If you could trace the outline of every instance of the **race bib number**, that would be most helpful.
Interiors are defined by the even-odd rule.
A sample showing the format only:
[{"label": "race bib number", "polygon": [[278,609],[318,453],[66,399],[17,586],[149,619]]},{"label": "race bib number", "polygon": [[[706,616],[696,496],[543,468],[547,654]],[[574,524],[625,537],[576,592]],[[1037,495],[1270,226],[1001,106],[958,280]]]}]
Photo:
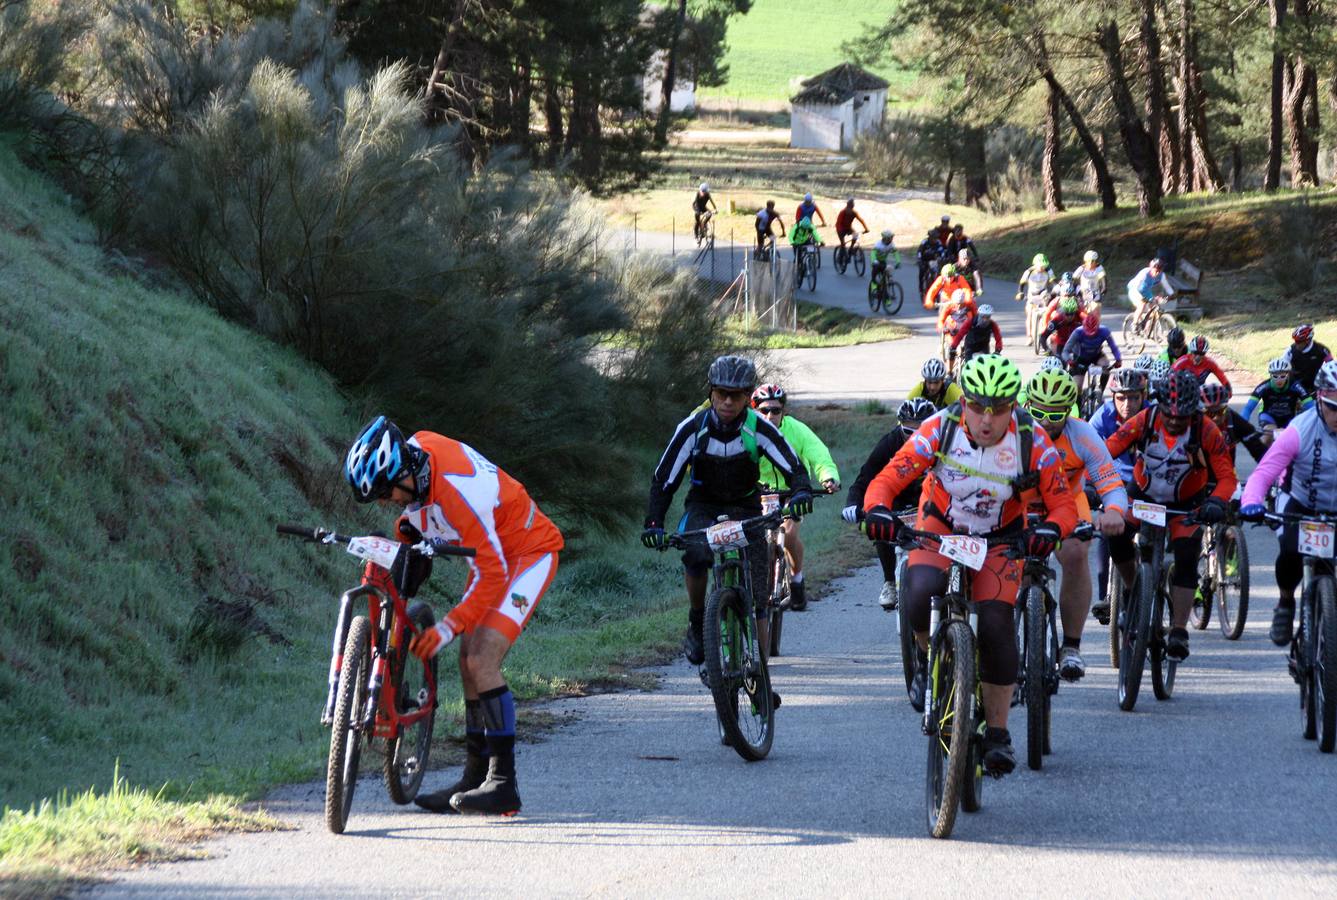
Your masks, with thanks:
[{"label": "race bib number", "polygon": [[378,565],[387,570],[391,569],[397,557],[404,545],[392,539],[373,536],[351,538],[346,549],[350,554]]},{"label": "race bib number", "polygon": [[971,569],[978,571],[983,567],[987,556],[988,545],[986,539],[965,535],[946,535],[941,538],[940,553],[948,558],[961,563]]},{"label": "race bib number", "polygon": [[1327,559],[1334,557],[1334,533],[1336,529],[1333,524],[1308,521],[1300,521],[1298,548],[1301,554]]},{"label": "race bib number", "polygon": [[1163,527],[1166,523],[1166,509],[1164,505],[1141,501],[1133,501],[1132,506],[1132,515],[1139,520],[1154,525]]},{"label": "race bib number", "polygon": [[726,521],[711,526],[706,529],[706,537],[708,545],[716,552],[740,548],[746,546],[747,542],[742,523],[735,521]]},{"label": "race bib number", "polygon": [[769,515],[777,511],[780,507],[780,496],[777,494],[763,494],[761,498],[762,515]]}]

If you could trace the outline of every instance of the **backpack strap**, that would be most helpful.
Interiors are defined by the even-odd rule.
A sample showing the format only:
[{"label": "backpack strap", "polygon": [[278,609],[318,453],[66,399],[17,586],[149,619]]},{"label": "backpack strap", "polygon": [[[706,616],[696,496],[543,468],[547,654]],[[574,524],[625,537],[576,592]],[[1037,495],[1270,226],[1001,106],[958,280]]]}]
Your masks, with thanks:
[{"label": "backpack strap", "polygon": [[741,429],[741,440],[751,460],[755,463],[759,462],[760,456],[756,435],[757,423],[757,412],[749,406],[745,411],[745,417]]},{"label": "backpack strap", "polygon": [[1039,474],[1030,470],[1030,460],[1033,449],[1034,433],[1033,417],[1019,406],[1016,410],[1019,446],[1017,475],[1010,479],[1006,479],[966,467],[948,457],[946,451],[953,443],[961,422],[962,409],[961,402],[953,404],[944,411],[938,451],[934,454],[937,461],[952,468],[991,480],[1009,484],[1015,494],[1019,495],[1038,486]]}]

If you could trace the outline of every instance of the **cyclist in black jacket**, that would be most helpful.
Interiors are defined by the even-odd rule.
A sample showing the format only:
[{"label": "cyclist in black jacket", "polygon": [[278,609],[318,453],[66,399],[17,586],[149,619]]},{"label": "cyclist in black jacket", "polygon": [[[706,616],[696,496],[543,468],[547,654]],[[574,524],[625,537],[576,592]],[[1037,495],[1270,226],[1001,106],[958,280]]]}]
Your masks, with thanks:
[{"label": "cyclist in black jacket", "polygon": [[[842,510],[842,518],[852,524],[858,521],[866,490],[872,479],[886,467],[905,442],[937,409],[931,401],[921,397],[903,402],[898,410],[899,425],[883,436],[871,453],[848,490],[845,506]],[[879,596],[879,604],[887,611],[895,611],[897,604],[896,579],[896,546],[887,542],[875,542],[875,547],[884,575],[884,583]],[[911,489],[898,496],[898,508],[918,508],[920,481]]]},{"label": "cyclist in black jacket", "polygon": [[1314,327],[1310,324],[1303,324],[1292,330],[1292,345],[1283,356],[1291,365],[1294,381],[1304,389],[1307,395],[1312,395],[1315,390],[1315,377],[1324,363],[1333,359],[1332,354],[1326,346],[1316,341],[1314,337]]},{"label": "cyclist in black jacket", "polygon": [[[788,507],[799,517],[811,511],[813,499],[807,471],[779,430],[750,407],[750,399],[757,382],[757,373],[750,360],[736,356],[721,356],[709,368],[710,405],[681,421],[652,476],[642,541],[646,547],[658,549],[665,545],[665,517],[686,472],[691,471],[691,485],[677,531],[693,531],[714,524],[720,514],[739,519],[760,516],[759,461],[764,455],[784,477],[792,492]],[[689,662],[699,666],[704,660],[703,625],[706,591],[714,556],[705,545],[694,545],[684,552],[685,584],[690,603],[688,630],[683,649]],[[763,613],[767,596],[766,553],[748,554],[755,603]],[[760,617],[758,624],[759,645],[769,646],[768,622]]]}]

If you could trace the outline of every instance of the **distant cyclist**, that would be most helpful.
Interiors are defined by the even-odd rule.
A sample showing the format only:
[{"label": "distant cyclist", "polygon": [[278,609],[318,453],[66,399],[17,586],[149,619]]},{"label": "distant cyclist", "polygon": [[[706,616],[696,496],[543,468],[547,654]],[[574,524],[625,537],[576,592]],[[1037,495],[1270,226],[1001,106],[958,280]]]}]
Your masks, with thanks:
[{"label": "distant cyclist", "polygon": [[[1107,380],[1108,370],[1122,366],[1121,353],[1109,328],[1101,324],[1100,313],[1091,309],[1083,318],[1082,327],[1073,331],[1068,338],[1060,355],[1068,365],[1080,394],[1083,389],[1085,377],[1089,368],[1096,365],[1101,371],[1101,377]],[[1105,347],[1109,348],[1112,359],[1103,352]],[[1103,393],[1105,383],[1099,384]]]},{"label": "distant cyclist", "polygon": [[[953,264],[947,263],[942,266],[939,276],[930,286],[925,294],[923,305],[925,309],[931,310],[952,297],[957,290],[965,291],[967,298],[973,298],[973,290],[967,280],[958,274]],[[939,329],[941,331],[941,319]]]},{"label": "distant cyclist", "polygon": [[711,195],[708,183],[702,182],[699,187],[692,204],[694,216],[694,235],[701,235],[703,231],[703,222],[708,222],[713,211],[717,211],[717,207]]},{"label": "distant cyclist", "polygon": [[936,234],[939,241],[945,248],[952,237],[953,232],[950,215],[942,215],[940,223],[936,230]]},{"label": "distant cyclist", "polygon": [[1015,298],[1018,302],[1024,301],[1026,305],[1025,325],[1028,343],[1034,339],[1037,326],[1038,313],[1048,305],[1051,299],[1051,289],[1057,282],[1046,255],[1038,252],[1033,258],[1032,263],[1019,277],[1018,288]]},{"label": "distant cyclist", "polygon": [[1202,385],[1200,393],[1204,413],[1218,428],[1227,441],[1230,458],[1234,461],[1236,448],[1242,444],[1255,462],[1262,459],[1271,437],[1256,429],[1249,421],[1229,407],[1232,394],[1230,388],[1216,383]]},{"label": "distant cyclist", "polygon": [[1001,353],[1003,349],[1003,340],[1000,328],[993,318],[993,306],[981,303],[969,325],[953,338],[951,349],[954,353],[959,350],[963,365],[976,355],[987,353]]},{"label": "distant cyclist", "polygon": [[1043,344],[1053,356],[1061,358],[1069,339],[1081,326],[1083,314],[1078,298],[1073,295],[1053,300],[1047,309],[1043,320],[1044,324],[1041,334]]},{"label": "distant cyclist", "polygon": [[1316,389],[1316,376],[1321,367],[1333,358],[1329,349],[1315,340],[1314,327],[1310,324],[1302,324],[1292,331],[1292,344],[1283,356],[1291,363],[1294,381],[1304,389],[1307,395],[1313,395]]},{"label": "distant cyclist", "polygon": [[1177,326],[1170,329],[1166,336],[1166,348],[1156,357],[1165,361],[1172,366],[1182,357],[1186,356],[1188,352],[1188,341],[1185,331]]},{"label": "distant cyclist", "polygon": [[961,396],[961,389],[957,384],[948,382],[946,367],[941,359],[935,357],[927,360],[921,368],[921,381],[913,386],[907,395],[910,400],[921,397],[930,401],[938,410],[958,401]]},{"label": "distant cyclist", "polygon": [[962,251],[966,251],[972,260],[978,260],[978,253],[973,241],[965,234],[963,224],[958,223],[952,227],[952,232],[945,245],[949,258],[959,258]]},{"label": "distant cyclist", "polygon": [[921,286],[927,286],[937,274],[936,267],[940,266],[946,253],[946,248],[938,238],[936,229],[930,229],[927,233],[927,237],[919,244],[916,254]]},{"label": "distant cyclist", "polygon": [[893,240],[894,236],[892,231],[886,229],[880,234],[880,239],[872,248],[870,256],[871,260],[870,281],[876,281],[881,274],[886,271],[889,263],[894,270],[900,268],[901,262],[899,251],[894,247]]},{"label": "distant cyclist", "polygon": [[1083,256],[1083,263],[1071,273],[1073,278],[1077,281],[1081,295],[1088,305],[1098,305],[1102,303],[1106,290],[1106,273],[1104,267],[1100,264],[1098,253],[1094,250],[1087,250]]},{"label": "distant cyclist", "polygon": [[821,240],[812,224],[810,219],[805,217],[797,222],[791,230],[788,237],[796,263],[800,256],[800,254],[807,251],[818,252],[818,248],[821,244]]},{"label": "distant cyclist", "polygon": [[[779,384],[762,384],[753,392],[751,401],[754,409],[779,430],[806,469],[810,481],[821,484],[826,493],[833,493],[839,488],[839,473],[828,448],[809,426],[786,412],[788,395]],[[785,552],[790,570],[791,609],[801,611],[806,608],[805,579],[803,570],[804,552],[799,519],[785,518],[782,526],[786,535]],[[779,490],[789,488],[789,480],[768,460],[759,460],[761,485]]]},{"label": "distant cyclist", "polygon": [[[902,402],[897,412],[898,425],[881,438],[863,465],[848,491],[842,518],[850,524],[857,523],[862,510],[864,497],[869,483],[889,463],[905,442],[937,410],[929,400],[922,397]],[[879,595],[879,604],[884,610],[893,611],[897,604],[896,581],[896,546],[887,542],[878,542],[874,545],[885,579]],[[894,510],[916,509],[919,504],[922,481],[917,481],[895,498]]]},{"label": "distant cyclist", "polygon": [[1210,343],[1204,335],[1197,335],[1188,341],[1188,352],[1171,366],[1173,371],[1187,371],[1195,377],[1200,385],[1204,384],[1209,376],[1213,376],[1225,387],[1230,388],[1231,384],[1217,362],[1207,355]]},{"label": "distant cyclist", "polygon": [[815,217],[824,228],[827,224],[822,213],[816,204],[811,193],[807,193],[796,209],[795,221],[806,218],[810,220]]},{"label": "distant cyclist", "polygon": [[1140,315],[1145,303],[1155,299],[1159,290],[1167,299],[1173,296],[1175,292],[1163,270],[1163,264],[1159,258],[1154,258],[1128,282],[1127,289],[1128,298],[1134,309]]},{"label": "distant cyclist", "polygon": [[[1108,440],[1125,422],[1142,411],[1146,404],[1148,392],[1148,377],[1145,368],[1138,368],[1116,370],[1112,375],[1109,384],[1112,397],[1090,419],[1091,425],[1102,440]],[[1098,539],[1098,589],[1095,602],[1092,607],[1092,615],[1103,624],[1109,624],[1110,612],[1107,589],[1110,563],[1108,545],[1102,534]],[[1112,459],[1114,466],[1126,488],[1130,489],[1134,482],[1135,451],[1130,449]]]},{"label": "distant cyclist", "polygon": [[1242,417],[1247,421],[1251,419],[1254,411],[1259,410],[1258,421],[1267,430],[1285,428],[1309,402],[1304,389],[1291,380],[1292,373],[1290,361],[1284,356],[1271,361],[1268,366],[1269,378],[1255,387],[1242,412]]},{"label": "distant cyclist", "polygon": [[846,245],[846,239],[854,234],[854,224],[856,220],[862,227],[862,233],[867,234],[869,231],[869,227],[862,217],[855,209],[855,197],[848,198],[844,207],[837,215],[835,222],[835,230],[839,243],[843,249]]},{"label": "distant cyclist", "polygon": [[781,234],[785,232],[784,223],[775,208],[775,200],[768,200],[765,207],[757,213],[755,225],[756,229],[757,251],[759,256],[765,251],[768,238],[776,236],[772,226],[778,224]]},{"label": "distant cyclist", "polygon": [[980,297],[983,293],[982,275],[976,259],[969,249],[963,248],[955,254],[955,263],[957,274],[966,279],[971,286],[975,297]]}]

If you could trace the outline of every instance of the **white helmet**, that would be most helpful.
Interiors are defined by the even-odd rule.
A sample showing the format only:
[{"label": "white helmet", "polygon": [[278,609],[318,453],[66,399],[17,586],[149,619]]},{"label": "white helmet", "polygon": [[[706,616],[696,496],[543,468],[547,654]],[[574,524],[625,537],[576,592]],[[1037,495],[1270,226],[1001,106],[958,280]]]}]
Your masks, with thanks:
[{"label": "white helmet", "polygon": [[988,318],[992,316],[994,311],[992,306],[989,304],[983,304],[978,307],[977,313],[980,318]]},{"label": "white helmet", "polygon": [[881,236],[882,240],[889,243],[893,240],[894,234],[890,229],[882,231]]},{"label": "white helmet", "polygon": [[1268,371],[1269,375],[1276,375],[1282,373],[1290,374],[1292,371],[1292,366],[1288,358],[1280,357],[1270,361],[1268,365]]},{"label": "white helmet", "polygon": [[966,300],[966,293],[964,289],[959,288],[954,290],[950,296],[950,302],[954,304],[964,303]]},{"label": "white helmet", "polygon": [[810,193],[805,193],[804,198],[804,202],[813,202],[813,195]]},{"label": "white helmet", "polygon": [[941,222],[944,224],[949,224],[951,219],[950,215],[943,215],[941,218]]},{"label": "white helmet", "polygon": [[1099,257],[1097,252],[1093,250],[1089,250],[1084,253],[1083,258],[1083,262],[1093,263],[1098,261]]},{"label": "white helmet", "polygon": [[699,189],[702,192],[709,192],[710,189],[708,184],[704,182],[700,184]]},{"label": "white helmet", "polygon": [[1042,360],[1040,367],[1040,371],[1063,371],[1066,365],[1060,357],[1049,356]]}]

